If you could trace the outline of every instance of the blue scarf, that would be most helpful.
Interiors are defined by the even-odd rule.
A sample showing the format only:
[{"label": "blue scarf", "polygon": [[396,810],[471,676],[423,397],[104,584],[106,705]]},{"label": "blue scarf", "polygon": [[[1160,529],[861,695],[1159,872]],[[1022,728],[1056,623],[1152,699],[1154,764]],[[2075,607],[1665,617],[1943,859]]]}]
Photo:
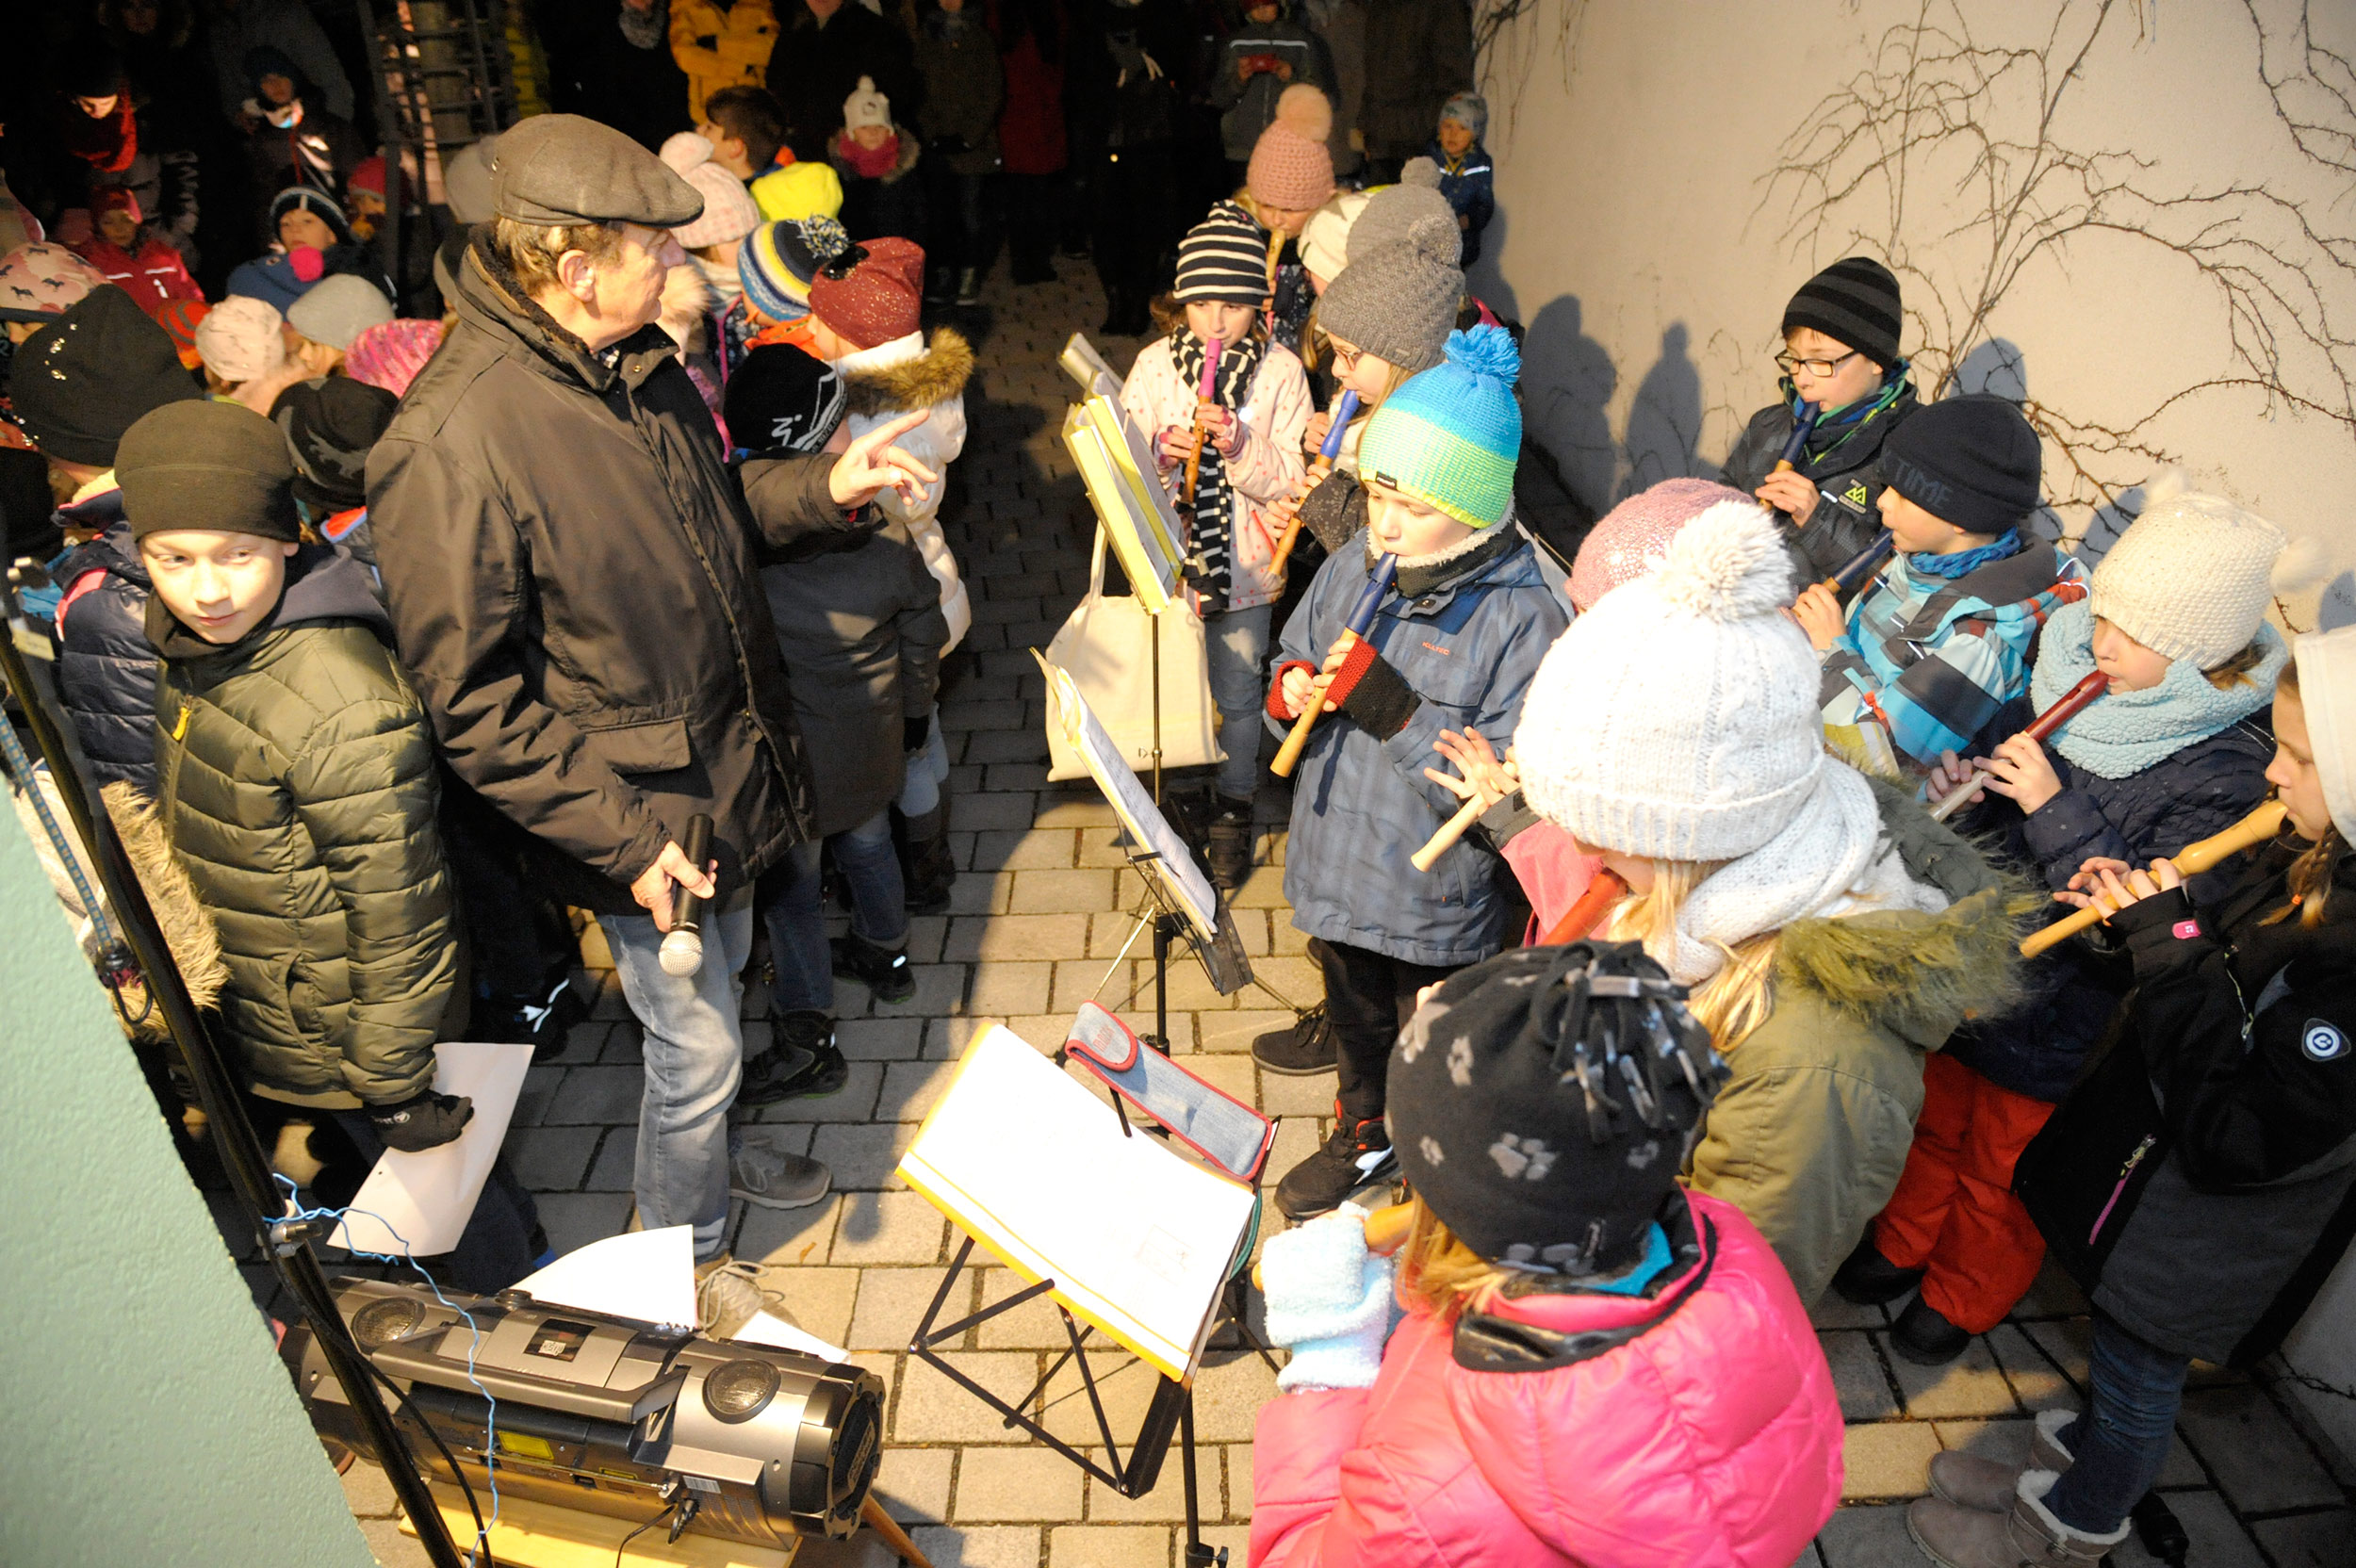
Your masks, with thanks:
[{"label": "blue scarf", "polygon": [[1947,555],[1914,553],[1905,556],[1907,570],[1918,575],[1950,580],[1958,580],[1982,566],[2018,553],[2023,546],[2019,531],[2016,527],[1988,545]]},{"label": "blue scarf", "polygon": [[[2229,689],[2217,690],[2191,660],[2173,660],[2161,684],[2142,691],[2106,694],[2071,720],[2050,743],[2070,761],[2101,778],[2120,779],[2144,771],[2187,746],[2219,733],[2271,701],[2276,678],[2288,659],[2286,647],[2273,627],[2261,623],[2255,641],[2262,651],[2261,662]],[[2056,610],[2043,630],[2031,681],[2031,699],[2040,712],[2095,669],[2091,647],[2094,616],[2089,602],[2081,600]]]}]

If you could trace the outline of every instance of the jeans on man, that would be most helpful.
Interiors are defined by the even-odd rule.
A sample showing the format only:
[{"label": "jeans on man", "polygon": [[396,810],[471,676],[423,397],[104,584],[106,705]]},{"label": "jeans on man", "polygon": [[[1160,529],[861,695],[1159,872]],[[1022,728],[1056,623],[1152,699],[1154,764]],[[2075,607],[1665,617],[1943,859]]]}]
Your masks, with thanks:
[{"label": "jeans on man", "polygon": [[2156,1480],[2168,1455],[2190,1358],[2152,1347],[2097,1309],[2092,1317],[2088,1407],[2058,1438],[2073,1462],[2045,1499],[2048,1508],[2065,1526],[2088,1534],[2105,1534],[2118,1528]]},{"label": "jeans on man", "polygon": [[[761,917],[769,932],[775,974],[774,1005],[778,1012],[803,1010],[831,1013],[834,1005],[834,976],[822,900],[821,842],[811,841],[794,845],[787,858],[764,881]],[[825,840],[852,896],[851,931],[876,946],[895,950],[905,947],[909,932],[901,868],[886,809],[855,827]]]},{"label": "jeans on man", "polygon": [[643,1027],[644,1086],[635,1156],[634,1197],[641,1221],[647,1230],[692,1223],[697,1260],[717,1255],[724,1244],[728,1202],[728,1111],[740,1083],[743,1049],[738,974],[749,958],[753,923],[749,889],[707,913],[702,923],[705,960],[695,974],[677,978],[663,972],[657,958],[663,937],[649,915],[598,917],[629,1004]]},{"label": "jeans on man", "polygon": [[1221,717],[1219,739],[1227,756],[1216,774],[1218,793],[1231,800],[1250,800],[1257,785],[1259,745],[1267,692],[1264,669],[1273,607],[1263,605],[1244,610],[1232,610],[1203,616],[1210,692]]}]

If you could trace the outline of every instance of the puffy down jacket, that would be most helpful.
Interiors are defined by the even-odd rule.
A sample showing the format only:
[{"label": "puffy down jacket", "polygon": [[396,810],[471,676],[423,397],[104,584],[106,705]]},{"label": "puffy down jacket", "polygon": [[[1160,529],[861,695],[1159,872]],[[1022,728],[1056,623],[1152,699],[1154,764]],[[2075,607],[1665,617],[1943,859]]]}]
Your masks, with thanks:
[{"label": "puffy down jacket", "polygon": [[58,513],[68,526],[103,528],[103,533],[70,552],[52,574],[63,591],[52,631],[59,692],[93,776],[101,784],[123,781],[152,800],[155,777],[153,720],[156,655],[142,628],[150,582],[123,519],[120,490],[111,488]]},{"label": "puffy down jacket", "polygon": [[1669,1229],[1675,1263],[1654,1285],[1636,1298],[1590,1293],[1524,1296],[1451,1327],[1424,1313],[1411,1314],[1391,1337],[1372,1389],[1284,1394],[1261,1409],[1256,1425],[1250,1562],[1256,1568],[1402,1568],[1409,1564],[1511,1565],[1514,1568],[1788,1568],[1837,1506],[1841,1483],[1842,1420],[1824,1356],[1782,1266],[1756,1231],[1732,1205],[1693,1193]]}]

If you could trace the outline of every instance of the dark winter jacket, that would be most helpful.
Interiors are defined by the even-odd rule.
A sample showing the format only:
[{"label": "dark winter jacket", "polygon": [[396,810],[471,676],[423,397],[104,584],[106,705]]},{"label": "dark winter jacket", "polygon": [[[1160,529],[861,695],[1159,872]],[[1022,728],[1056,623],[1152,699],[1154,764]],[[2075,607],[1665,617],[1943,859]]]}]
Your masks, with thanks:
[{"label": "dark winter jacket", "polygon": [[59,693],[93,776],[101,784],[122,781],[152,800],[155,795],[155,698],[156,656],[143,628],[151,582],[123,522],[120,490],[109,490],[58,514],[69,527],[104,527],[103,533],[70,553],[52,574],[63,592],[52,634]]},{"label": "dark winter jacket", "polygon": [[[1248,161],[1259,136],[1274,119],[1278,96],[1293,82],[1306,82],[1324,90],[1330,102],[1335,92],[1332,60],[1322,37],[1288,14],[1292,8],[1285,5],[1276,21],[1263,24],[1245,18],[1224,42],[1210,83],[1209,101],[1222,110],[1220,125],[1224,154],[1230,161]],[[1256,71],[1247,78],[1239,74],[1244,61],[1268,57],[1291,68],[1288,80],[1272,71]]]},{"label": "dark winter jacket", "polygon": [[924,125],[927,149],[937,167],[962,176],[996,172],[1001,161],[997,126],[1005,97],[1005,85],[995,43],[977,15],[936,13],[927,18],[915,41],[915,58],[924,94]]},{"label": "dark winter jacket", "polygon": [[[1392,589],[1380,604],[1367,638],[1420,699],[1404,727],[1380,742],[1345,713],[1327,713],[1316,727],[1296,773],[1284,890],[1303,933],[1423,965],[1463,965],[1490,956],[1499,946],[1503,915],[1498,858],[1476,834],[1447,852],[1428,874],[1415,870],[1409,858],[1462,803],[1423,776],[1442,728],[1510,738],[1530,677],[1569,617],[1540,575],[1534,553],[1519,535],[1484,536],[1465,564],[1425,567],[1438,581]],[[1277,669],[1298,662],[1319,667],[1370,576],[1363,533],[1326,561],[1283,630]],[[1270,717],[1272,730],[1291,728]]]},{"label": "dark winter jacket", "polygon": [[941,653],[949,637],[938,585],[903,523],[884,519],[864,540],[761,570],[761,578],[777,629],[813,776],[814,833],[825,836],[855,828],[892,804],[904,786],[906,721],[928,719],[937,694]]},{"label": "dark winter jacket", "polygon": [[[2126,778],[2102,778],[2048,746],[2045,752],[2064,788],[2037,812],[2024,816],[2013,803],[1992,793],[1955,824],[1969,835],[1988,839],[1994,858],[2051,892],[2064,890],[2087,858],[2101,856],[2141,866],[2223,829],[2246,815],[2270,790],[2263,776],[2275,745],[2264,709]],[[2021,1003],[2003,1015],[1968,1024],[1948,1042],[1948,1054],[2007,1090],[2050,1102],[2061,1100],[2114,1016],[2130,981],[2119,958],[2081,939],[2065,943],[2023,967]],[[2195,902],[2215,902],[2236,881],[2248,858],[2242,855],[2192,880]],[[1986,733],[2001,738],[2021,732],[2035,716],[2028,699],[2011,702]],[[2053,904],[2039,924],[2073,915],[2070,906]]]},{"label": "dark winter jacket", "polygon": [[780,8],[779,35],[767,67],[767,85],[786,112],[789,144],[799,159],[823,159],[826,141],[843,124],[843,104],[865,74],[890,101],[895,121],[924,124],[920,88],[909,41],[896,26],[855,0],[846,0],[822,26],[802,0],[791,0]]},{"label": "dark winter jacket", "polygon": [[1129,9],[1106,0],[1088,0],[1075,18],[1067,89],[1075,160],[1087,162],[1124,149],[1158,146],[1170,142],[1177,134],[1180,96],[1174,74],[1184,70],[1190,45],[1185,23],[1172,0],[1147,0]]},{"label": "dark winter jacket", "polygon": [[2160,1350],[2243,1367],[2270,1353],[2305,1310],[2356,1232],[2356,855],[2342,854],[2320,924],[2262,923],[2286,901],[2285,871],[2307,841],[2289,837],[2264,850],[2222,901],[2198,909],[2180,889],[2137,902],[2108,923],[2132,957],[2135,986],[2109,1052],[2057,1110],[2018,1163],[2014,1184],[2057,1258],[2102,1312]]},{"label": "dark winter jacket", "polygon": [[1068,159],[1064,85],[1070,38],[1062,0],[994,0],[988,10],[1001,62],[1005,94],[998,131],[1006,173],[1042,175],[1062,172]]},{"label": "dark winter jacket", "polygon": [[[1890,432],[1918,405],[1911,381],[1886,407],[1849,421],[1837,415],[1818,424],[1795,467],[1821,491],[1819,504],[1810,518],[1796,521],[1776,514],[1786,543],[1806,580],[1823,580],[1862,549],[1883,530],[1876,502],[1886,482],[1878,457]],[[1792,389],[1787,381],[1783,400],[1756,412],[1723,465],[1725,482],[1748,494],[1754,492],[1773,469],[1794,428]]]},{"label": "dark winter jacket", "polygon": [[1366,81],[1359,122],[1369,160],[1400,160],[1414,155],[1433,135],[1442,107],[1452,94],[1474,90],[1471,15],[1467,0],[1367,0],[1365,28]]},{"label": "dark winter jacket", "polygon": [[1481,255],[1482,232],[1494,215],[1494,162],[1483,142],[1476,139],[1460,158],[1448,155],[1435,136],[1423,152],[1441,168],[1440,190],[1458,218],[1464,220],[1460,265],[1468,269]]},{"label": "dark winter jacket", "polygon": [[[541,841],[554,895],[602,912],[636,913],[627,888],[698,812],[712,814],[724,884],[737,887],[808,835],[809,784],[775,633],[754,570],[754,529],[727,470],[711,416],[660,327],[649,326],[598,357],[524,298],[510,274],[478,244],[470,248],[457,283],[456,321],[368,460],[370,526],[403,660],[455,773]],[[830,458],[800,459],[772,481],[783,492],[766,514],[824,525],[839,514],[826,493]]]},{"label": "dark winter jacket", "polygon": [[148,633],[163,651],[155,731],[161,821],[218,930],[230,981],[221,999],[226,1031],[260,1092],[328,1107],[399,1103],[431,1086],[434,1043],[457,974],[451,891],[438,839],[433,740],[422,707],[401,677],[369,573],[342,551],[311,545],[289,562],[286,587],[276,612],[238,644],[215,650],[176,623],[158,600],[149,605]]}]

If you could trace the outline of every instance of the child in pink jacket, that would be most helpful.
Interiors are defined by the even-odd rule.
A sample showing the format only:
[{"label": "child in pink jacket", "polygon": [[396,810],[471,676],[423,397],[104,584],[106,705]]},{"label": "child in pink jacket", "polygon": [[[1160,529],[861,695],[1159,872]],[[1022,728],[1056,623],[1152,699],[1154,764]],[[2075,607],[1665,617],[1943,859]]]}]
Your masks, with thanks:
[{"label": "child in pink jacket", "polygon": [[[1174,494],[1182,488],[1200,409],[1205,433],[1193,498],[1193,524],[1187,548],[1204,566],[1193,594],[1207,634],[1210,690],[1222,719],[1218,809],[1211,830],[1210,861],[1214,881],[1232,890],[1250,873],[1252,801],[1257,778],[1264,678],[1273,606],[1284,584],[1272,564],[1280,524],[1269,510],[1292,494],[1306,471],[1300,444],[1313,406],[1303,369],[1295,354],[1269,339],[1259,314],[1267,297],[1263,232],[1223,204],[1180,243],[1175,299],[1186,306],[1186,325],[1141,350],[1122,386],[1121,402],[1131,420],[1154,442],[1162,479]],[[1210,400],[1199,397],[1209,339],[1222,346]]]},{"label": "child in pink jacket", "polygon": [[1788,1568],[1833,1511],[1841,1494],[1842,1421],[1825,1362],[1786,1271],[1756,1230],[1732,1205],[1678,1188],[1675,1172],[1726,1070],[1663,972],[1633,943],[1516,949],[1452,975],[1428,995],[1394,1049],[1389,1073],[1392,1139],[1416,1200],[1398,1266],[1366,1251],[1363,1211],[1347,1207],[1270,1239],[1261,1263],[1269,1337],[1294,1352],[1256,1426],[1250,1562],[1257,1568],[1389,1568],[1470,1561],[1505,1568]]}]

